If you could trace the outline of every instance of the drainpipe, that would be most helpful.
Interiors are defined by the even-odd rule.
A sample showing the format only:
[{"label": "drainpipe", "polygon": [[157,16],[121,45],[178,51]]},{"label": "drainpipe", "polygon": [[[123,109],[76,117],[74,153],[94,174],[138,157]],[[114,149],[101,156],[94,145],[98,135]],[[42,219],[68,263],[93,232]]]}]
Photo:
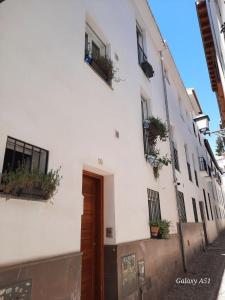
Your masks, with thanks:
[{"label": "drainpipe", "polygon": [[178,223],[179,235],[180,239],[181,253],[183,265],[184,272],[187,272],[187,267],[185,254],[184,247],[184,239],[182,229],[182,225],[179,217],[178,208],[178,191],[176,183],[177,177],[176,179],[175,164],[173,146],[172,134],[171,131],[169,110],[168,99],[166,84],[165,77],[165,73],[163,61],[163,56],[162,51],[167,49],[167,47],[164,42],[165,47],[164,49],[158,52],[160,53],[161,67],[163,85],[164,97],[164,102],[166,110],[166,116],[168,127],[168,133],[170,149],[171,157],[171,162],[173,177],[174,186],[176,198],[177,209],[177,213],[179,222]]}]

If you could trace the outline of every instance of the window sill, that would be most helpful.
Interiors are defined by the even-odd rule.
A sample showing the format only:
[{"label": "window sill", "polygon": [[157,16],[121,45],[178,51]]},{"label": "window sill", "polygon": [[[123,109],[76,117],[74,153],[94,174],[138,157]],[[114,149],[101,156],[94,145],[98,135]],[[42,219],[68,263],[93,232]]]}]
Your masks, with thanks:
[{"label": "window sill", "polygon": [[0,198],[5,198],[7,200],[11,199],[24,200],[31,201],[42,202],[46,202],[50,199],[45,199],[42,192],[40,191],[22,191],[22,192],[18,194],[14,193],[5,193],[1,188],[0,191]]},{"label": "window sill", "polygon": [[91,64],[84,60],[85,64],[89,66],[100,79],[112,90],[113,90],[111,82],[109,82],[103,78],[104,77],[99,74],[99,73]]}]

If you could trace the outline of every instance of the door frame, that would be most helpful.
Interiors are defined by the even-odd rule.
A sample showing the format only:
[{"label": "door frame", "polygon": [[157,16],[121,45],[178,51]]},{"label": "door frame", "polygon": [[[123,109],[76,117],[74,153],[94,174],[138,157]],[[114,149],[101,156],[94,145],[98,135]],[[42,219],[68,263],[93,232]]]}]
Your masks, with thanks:
[{"label": "door frame", "polygon": [[100,300],[104,300],[104,195],[103,197],[104,191],[104,177],[100,175],[93,173],[89,171],[83,170],[82,179],[82,185],[84,176],[87,176],[98,180],[97,194],[96,213],[97,213],[96,218],[97,234],[96,238],[97,246],[97,253],[96,274],[97,284],[96,295],[96,299]]}]

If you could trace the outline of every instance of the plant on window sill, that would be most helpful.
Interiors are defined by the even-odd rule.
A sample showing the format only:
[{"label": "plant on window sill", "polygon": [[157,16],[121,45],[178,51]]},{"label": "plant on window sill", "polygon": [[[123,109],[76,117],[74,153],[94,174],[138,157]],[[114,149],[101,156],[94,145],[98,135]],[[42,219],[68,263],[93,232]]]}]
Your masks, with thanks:
[{"label": "plant on window sill", "polygon": [[171,222],[167,220],[154,220],[149,222],[151,234],[152,238],[165,239],[169,239],[169,230]]},{"label": "plant on window sill", "polygon": [[164,142],[167,140],[168,136],[168,132],[167,125],[160,120],[159,118],[151,117],[143,121],[145,122],[144,123],[143,125],[144,129],[144,134],[149,146],[148,149],[147,153],[145,154],[146,158],[147,161],[153,166],[153,170],[154,176],[156,179],[159,177],[159,171],[163,166],[163,165],[167,166],[171,161],[168,157],[167,153],[165,156],[160,156],[160,151],[156,147],[158,141],[160,141]]},{"label": "plant on window sill", "polygon": [[88,52],[86,52],[85,55],[85,61],[92,66],[95,71],[108,83],[111,83],[112,80],[115,76],[116,71],[114,68],[112,60],[106,56],[100,56],[95,58]]},{"label": "plant on window sill", "polygon": [[46,174],[41,174],[36,171],[30,171],[23,166],[16,170],[7,172],[2,175],[2,190],[4,194],[9,195],[18,196],[20,197],[28,195],[32,196],[37,199],[43,199],[47,200],[53,197],[57,190],[57,188],[60,184],[62,177],[59,173],[60,172],[60,168],[54,171],[53,169]]}]

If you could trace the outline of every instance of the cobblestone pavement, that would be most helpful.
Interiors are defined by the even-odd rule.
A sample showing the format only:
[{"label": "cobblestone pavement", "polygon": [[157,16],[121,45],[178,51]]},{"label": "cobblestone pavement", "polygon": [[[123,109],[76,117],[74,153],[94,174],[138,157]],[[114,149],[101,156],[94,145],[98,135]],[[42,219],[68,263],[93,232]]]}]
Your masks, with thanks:
[{"label": "cobblestone pavement", "polygon": [[[177,278],[173,287],[169,292],[169,294],[163,299],[166,300],[216,300],[219,291],[222,278],[225,267],[225,232],[223,232],[212,244],[208,246],[207,250],[201,255],[195,258],[189,267],[187,273],[181,273]],[[225,294],[220,299],[225,299]]]}]

